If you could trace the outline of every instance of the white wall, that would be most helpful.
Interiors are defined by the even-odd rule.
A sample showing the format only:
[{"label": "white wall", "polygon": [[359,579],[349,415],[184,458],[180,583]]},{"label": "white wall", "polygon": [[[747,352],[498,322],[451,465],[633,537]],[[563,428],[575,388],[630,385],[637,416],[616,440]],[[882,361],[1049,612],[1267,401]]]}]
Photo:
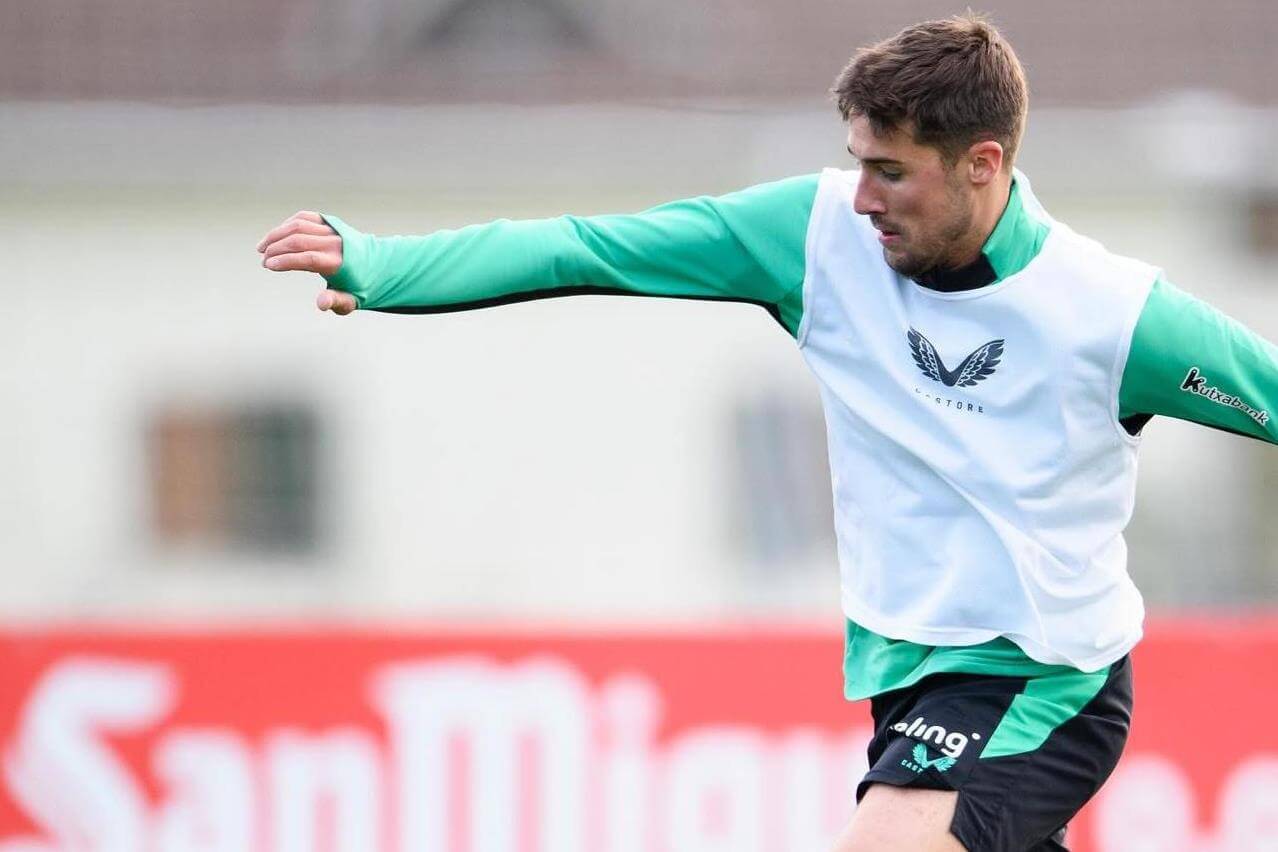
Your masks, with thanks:
[{"label": "white wall", "polygon": [[[327,209],[370,231],[419,231],[494,217],[634,209],[671,197],[712,192],[846,161],[836,118],[781,106],[755,109],[478,108],[307,110],[262,107],[172,111],[153,107],[0,105],[0,208],[6,279],[0,338],[0,446],[0,563],[5,581],[0,618],[111,615],[525,615],[611,619],[729,616],[758,611],[837,619],[834,554],[817,547],[784,572],[746,571],[732,536],[732,407],[755,393],[782,393],[796,405],[816,406],[815,390],[790,340],[762,310],[745,306],[605,298],[555,300],[447,317],[322,316],[310,306],[316,282],[260,270],[253,247],[263,230],[300,207]],[[261,565],[262,559],[156,550],[147,533],[143,425],[148,407],[163,401],[283,397],[314,400],[330,430],[332,545],[302,566]],[[1057,216],[1112,246],[1165,265],[1174,279],[1278,338],[1266,267],[1241,248],[1237,174],[1183,174],[1150,154],[1149,114],[1038,114],[1023,159],[1039,194]],[[1260,445],[1156,420],[1143,450],[1141,504],[1133,532],[1133,569],[1158,600],[1220,597],[1221,576],[1274,554],[1257,552],[1253,473]],[[1268,128],[1269,115],[1230,112],[1247,134]]]}]

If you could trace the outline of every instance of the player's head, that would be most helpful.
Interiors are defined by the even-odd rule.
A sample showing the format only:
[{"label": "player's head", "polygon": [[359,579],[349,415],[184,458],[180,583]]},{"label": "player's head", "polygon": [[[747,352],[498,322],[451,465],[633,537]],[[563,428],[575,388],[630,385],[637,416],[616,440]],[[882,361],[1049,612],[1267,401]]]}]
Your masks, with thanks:
[{"label": "player's head", "polygon": [[839,111],[849,126],[848,149],[863,165],[855,202],[857,212],[868,216],[880,232],[886,261],[898,272],[915,277],[971,259],[980,248],[977,222],[985,204],[1005,202],[1014,157],[1023,132],[1028,100],[1024,73],[1013,50],[993,26],[972,14],[917,24],[880,43],[860,49],[838,77],[832,89]]}]

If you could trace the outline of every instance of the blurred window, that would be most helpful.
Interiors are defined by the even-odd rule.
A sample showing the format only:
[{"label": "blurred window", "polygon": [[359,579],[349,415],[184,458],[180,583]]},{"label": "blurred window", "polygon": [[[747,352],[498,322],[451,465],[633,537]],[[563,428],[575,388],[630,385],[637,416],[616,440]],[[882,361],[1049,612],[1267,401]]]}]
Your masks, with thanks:
[{"label": "blurred window", "polygon": [[735,504],[734,539],[740,543],[749,564],[760,570],[782,569],[799,564],[828,564],[834,553],[831,489],[823,419],[820,410],[808,400],[797,400],[782,392],[753,398],[738,405],[733,419],[737,453],[733,463]]},{"label": "blurred window", "polygon": [[1271,521],[1272,508],[1278,500],[1278,454],[1272,446],[1257,442],[1245,447],[1252,459],[1251,464],[1240,466],[1239,470],[1250,470],[1257,490],[1244,502],[1254,534],[1255,557],[1241,562],[1240,566],[1244,575],[1242,598],[1234,603],[1245,606],[1278,605],[1278,526]]},{"label": "blurred window", "polygon": [[1258,252],[1269,254],[1278,253],[1278,191],[1267,191],[1252,195],[1248,208],[1248,230],[1252,249]]},{"label": "blurred window", "polygon": [[[581,17],[552,0],[459,0],[446,8],[426,25],[420,40],[424,48],[474,47],[478,46],[538,50],[553,48],[585,49],[595,46]],[[508,59],[499,54],[487,58],[500,64]]]},{"label": "blurred window", "polygon": [[159,546],[284,555],[308,555],[316,550],[319,527],[318,511],[321,482],[318,420],[312,408],[300,405],[266,405],[227,409],[170,408],[154,413],[148,427],[152,532]]}]

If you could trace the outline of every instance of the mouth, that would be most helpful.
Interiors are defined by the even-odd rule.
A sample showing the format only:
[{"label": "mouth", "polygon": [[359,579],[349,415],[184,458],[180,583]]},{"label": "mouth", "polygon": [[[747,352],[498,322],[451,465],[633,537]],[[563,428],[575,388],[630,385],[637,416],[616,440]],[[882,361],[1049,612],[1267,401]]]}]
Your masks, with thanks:
[{"label": "mouth", "polygon": [[878,239],[881,244],[886,247],[900,242],[902,238],[901,233],[897,230],[885,226],[881,223],[877,222],[872,222],[873,227],[880,232]]}]

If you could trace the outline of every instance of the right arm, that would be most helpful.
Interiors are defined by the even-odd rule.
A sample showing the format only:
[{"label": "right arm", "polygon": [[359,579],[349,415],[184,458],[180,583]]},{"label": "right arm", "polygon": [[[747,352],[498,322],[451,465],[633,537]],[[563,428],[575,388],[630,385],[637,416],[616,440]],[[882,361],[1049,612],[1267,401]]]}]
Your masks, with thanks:
[{"label": "right arm", "polygon": [[1138,432],[1153,415],[1164,415],[1278,444],[1278,352],[1278,348],[1232,318],[1160,278],[1155,283],[1135,327],[1119,391],[1119,419],[1132,435]]},{"label": "right arm", "polygon": [[305,223],[318,237],[330,226],[340,238],[340,262],[325,264],[289,258],[307,254],[307,239],[296,239],[282,250],[272,250],[283,238],[266,237],[261,246],[269,269],[303,269],[323,273],[333,290],[353,298],[353,308],[408,313],[434,313],[463,310],[562,295],[608,293],[751,302],[764,306],[794,335],[800,322],[806,231],[817,183],[816,175],[764,184],[717,198],[703,197],[674,202],[638,214],[496,222],[412,237],[381,237],[361,233],[333,215]]}]

